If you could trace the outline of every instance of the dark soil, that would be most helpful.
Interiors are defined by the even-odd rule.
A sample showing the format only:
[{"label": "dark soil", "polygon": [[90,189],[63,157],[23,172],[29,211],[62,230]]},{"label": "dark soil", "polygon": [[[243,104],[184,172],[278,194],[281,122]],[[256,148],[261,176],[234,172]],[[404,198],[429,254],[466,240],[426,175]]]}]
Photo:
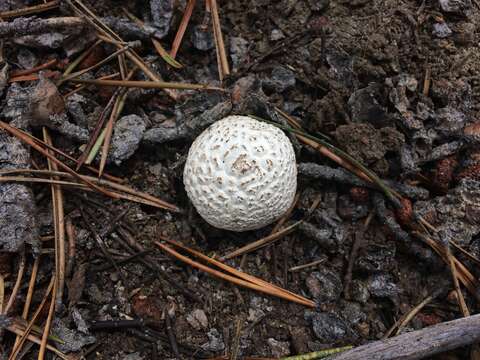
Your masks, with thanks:
[{"label": "dark soil", "polygon": [[[54,320],[53,333],[67,342],[58,348],[68,351],[89,351],[90,359],[175,359],[166,327],[172,327],[182,358],[212,358],[231,354],[238,348],[238,359],[250,356],[274,358],[348,345],[357,345],[382,338],[393,323],[432,293],[436,297],[401,331],[406,331],[461,317],[448,268],[431,249],[409,234],[408,221],[379,194],[348,173],[331,173],[338,165],[306,146],[296,143],[300,200],[286,224],[309,216],[306,223],[274,245],[228,261],[230,265],[318,302],[318,307],[311,309],[230,285],[174,260],[154,246],[153,242],[167,236],[211,256],[218,257],[269,234],[274,225],[242,234],[212,228],[196,213],[183,190],[182,175],[184,161],[192,140],[211,123],[227,115],[251,113],[272,119],[273,105],[295,117],[310,134],[324,134],[411,199],[411,211],[427,218],[438,230],[442,241],[454,241],[475,256],[480,256],[480,100],[479,3],[474,0],[321,0],[219,1],[220,17],[232,74],[222,82],[228,93],[182,90],[175,102],[161,90],[131,90],[116,131],[107,173],[126,179],[128,185],[179,206],[184,212],[176,214],[133,203],[112,200],[90,193],[65,190],[65,212],[75,228],[76,246],[73,270],[67,277],[67,290]],[[52,122],[50,114],[56,114],[55,99],[45,108],[37,100],[52,99],[50,94],[35,95],[39,81],[2,84],[1,119],[41,137],[41,125],[49,125],[55,146],[78,158],[113,90],[107,87],[90,86],[66,99],[66,110]],[[50,187],[43,184],[11,189],[0,183],[0,214],[18,214],[18,218],[0,218],[0,235],[19,231],[10,243],[1,239],[0,274],[5,278],[6,302],[15,282],[21,252],[26,252],[27,270],[10,316],[21,316],[34,258],[40,251],[40,245],[26,229],[35,228],[42,237],[54,235]],[[150,40],[144,34],[120,32],[126,41],[142,40],[138,51],[165,80],[220,86],[215,45],[204,2],[198,0],[177,58],[185,67],[177,71],[158,58]],[[53,80],[95,39],[86,29],[55,45],[47,37],[42,47],[14,34],[5,38],[3,55],[12,72],[59,59]],[[125,17],[120,8],[125,5],[136,16],[155,25],[164,47],[169,50],[185,7],[185,0],[155,11],[170,1],[88,1],[84,2],[99,16]],[[41,242],[42,254],[31,309],[39,305],[55,266],[51,239]],[[0,131],[0,169],[25,167],[25,153]],[[101,237],[121,272],[111,266],[85,222],[85,217]],[[80,65],[86,68],[116,50],[105,43]],[[119,71],[116,60],[84,76],[92,79]],[[44,18],[74,15],[67,4],[37,16]],[[0,3],[0,12],[41,2],[9,0]],[[15,340],[9,332],[3,334],[1,351],[6,359]],[[144,319],[148,326],[119,326],[114,320]],[[45,168],[45,159],[33,152],[26,162]],[[290,268],[325,258],[324,262],[291,273]],[[468,348],[450,353],[448,359],[466,359]],[[472,314],[478,309],[474,298],[465,291],[466,300]],[[454,252],[478,276],[474,262]],[[59,86],[61,96],[73,89],[72,82]],[[322,201],[311,215],[307,211],[318,196]],[[24,195],[13,200],[2,194],[14,191]],[[36,345],[23,358],[38,358]],[[351,259],[353,243],[358,242],[358,252]],[[148,80],[139,71],[136,80]],[[364,224],[371,213],[371,221],[366,229]],[[7,205],[18,200],[18,208]]]}]

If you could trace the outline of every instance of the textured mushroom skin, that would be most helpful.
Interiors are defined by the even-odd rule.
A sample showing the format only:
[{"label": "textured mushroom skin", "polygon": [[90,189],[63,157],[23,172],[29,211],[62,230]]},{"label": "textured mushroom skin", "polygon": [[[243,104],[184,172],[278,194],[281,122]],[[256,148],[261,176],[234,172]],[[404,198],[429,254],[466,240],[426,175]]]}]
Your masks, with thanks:
[{"label": "textured mushroom skin", "polygon": [[184,184],[188,195],[199,214],[209,223],[218,228],[235,231],[246,231],[260,228],[271,223],[283,215],[293,203],[297,184],[297,169],[293,146],[285,134],[275,126],[244,116],[230,116],[215,123],[205,130],[193,143],[189,151],[184,171]]}]

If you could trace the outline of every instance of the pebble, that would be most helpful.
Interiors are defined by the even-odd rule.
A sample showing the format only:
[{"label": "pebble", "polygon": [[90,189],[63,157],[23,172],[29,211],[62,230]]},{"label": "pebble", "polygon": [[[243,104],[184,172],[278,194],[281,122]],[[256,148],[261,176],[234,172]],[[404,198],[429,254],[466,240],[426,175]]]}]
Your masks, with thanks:
[{"label": "pebble", "polygon": [[206,334],[209,340],[208,342],[202,345],[201,346],[202,349],[208,351],[217,352],[215,353],[220,352],[224,350],[225,348],[225,343],[224,343],[222,335],[220,333],[216,328],[212,328]]},{"label": "pebble", "polygon": [[388,243],[384,245],[370,244],[365,248],[361,250],[361,254],[358,258],[356,262],[356,270],[363,271],[368,273],[383,272],[392,271],[396,264],[395,260],[396,248],[395,243]]},{"label": "pebble", "polygon": [[204,329],[208,327],[208,320],[206,315],[204,311],[200,309],[196,309],[191,312],[191,313],[187,315],[186,319],[187,321],[194,329],[199,330],[203,327]]},{"label": "pebble", "polygon": [[141,140],[146,129],[145,121],[140,117],[136,115],[128,115],[123,117],[117,122],[112,139],[111,149],[109,153],[109,160],[119,165],[125,160],[132,156],[138,148]]},{"label": "pebble", "polygon": [[209,29],[205,29],[203,26],[197,25],[193,27],[192,35],[192,39],[193,45],[197,50],[206,51],[210,50],[214,48],[214,41],[212,33]]},{"label": "pebble", "polygon": [[471,0],[439,0],[439,2],[441,10],[445,12],[463,16],[467,17],[471,14],[473,6]]},{"label": "pebble", "polygon": [[378,297],[388,297],[386,298],[396,297],[400,293],[400,289],[398,287],[395,283],[393,277],[389,274],[380,273],[378,274],[374,274],[369,277],[367,281],[368,292],[369,291],[371,295]]},{"label": "pebble", "polygon": [[273,41],[281,40],[282,39],[286,37],[280,29],[273,29],[271,32],[270,36],[270,40]]},{"label": "pebble", "polygon": [[432,34],[437,37],[440,38],[445,38],[449,37],[452,33],[452,31],[445,22],[440,22],[442,23],[436,23],[433,25],[433,29]]},{"label": "pebble", "polygon": [[337,273],[329,269],[325,268],[319,269],[321,270],[310,273],[306,280],[306,284],[312,296],[319,302],[331,302],[335,301],[339,299],[343,288],[341,280]]},{"label": "pebble", "polygon": [[238,70],[243,63],[247,60],[248,49],[249,47],[249,43],[246,39],[239,37],[230,37],[230,44],[229,48],[230,52],[230,56],[232,61],[232,69],[234,72]]},{"label": "pebble", "polygon": [[340,318],[336,315],[331,313],[315,313],[312,317],[312,322],[313,330],[317,338],[321,341],[325,343],[333,343],[341,340],[346,336],[348,331],[348,327],[346,323]]},{"label": "pebble", "polygon": [[294,86],[295,86],[296,81],[294,72],[290,69],[286,67],[280,66],[276,66],[272,71],[271,75],[262,81],[262,85],[267,89],[271,91],[279,92],[280,93]]},{"label": "pebble", "polygon": [[436,119],[437,125],[435,128],[440,135],[447,137],[454,135],[459,134],[466,124],[467,119],[465,114],[453,107],[447,106],[436,111]]},{"label": "pebble", "polygon": [[269,338],[268,337],[267,342],[270,347],[272,354],[275,358],[279,358],[290,355],[290,343],[287,341],[277,341],[277,340],[273,338]]}]

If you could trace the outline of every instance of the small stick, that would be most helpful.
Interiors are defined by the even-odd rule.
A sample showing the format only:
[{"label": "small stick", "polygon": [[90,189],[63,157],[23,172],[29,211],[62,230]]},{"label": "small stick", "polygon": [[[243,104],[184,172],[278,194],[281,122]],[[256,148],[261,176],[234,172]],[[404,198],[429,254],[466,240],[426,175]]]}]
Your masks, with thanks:
[{"label": "small stick", "polygon": [[78,27],[82,28],[85,27],[86,23],[83,18],[77,17],[52,17],[47,19],[43,19],[32,17],[27,18],[19,18],[9,22],[0,22],[0,38],[8,38],[14,36],[20,36],[37,34],[66,29],[73,27]]},{"label": "small stick", "polygon": [[6,19],[23,16],[40,13],[43,12],[48,11],[55,8],[59,6],[60,2],[59,0],[53,0],[42,4],[26,7],[19,9],[1,12],[0,13],[0,19]]},{"label": "small stick", "polygon": [[348,263],[347,271],[345,277],[344,294],[346,299],[350,300],[351,298],[350,286],[351,284],[353,269],[358,253],[358,252],[361,247],[363,243],[365,233],[375,213],[374,211],[371,211],[367,217],[363,226],[361,230],[355,233],[355,237],[350,256]]},{"label": "small stick", "polygon": [[174,328],[174,322],[175,316],[174,312],[175,306],[172,302],[166,306],[165,313],[165,327],[171,347],[176,359],[181,359],[181,358],[175,333]]},{"label": "small stick", "polygon": [[389,339],[377,341],[348,350],[334,357],[335,360],[356,360],[360,359],[379,360],[411,360],[420,359],[432,356],[439,353],[444,352],[480,341],[480,314],[471,316],[435,325],[419,330],[406,333]]},{"label": "small stick", "polygon": [[68,254],[67,263],[66,267],[65,274],[69,278],[72,273],[73,267],[75,262],[76,244],[76,231],[72,221],[70,217],[66,217],[66,231],[68,242]]},{"label": "small stick", "polygon": [[125,285],[127,284],[126,280],[117,264],[113,259],[107,250],[107,249],[103,240],[98,234],[94,227],[93,226],[90,222],[90,220],[87,216],[86,212],[84,211],[82,207],[80,207],[80,212],[84,221],[84,222],[92,235],[96,241],[102,253],[113,266],[118,273],[122,280]]},{"label": "small stick", "polygon": [[207,85],[205,84],[194,84],[173,82],[153,81],[138,81],[132,80],[128,81],[122,80],[106,80],[96,79],[92,80],[84,79],[71,79],[68,81],[77,83],[90,84],[101,86],[109,86],[141,88],[152,89],[179,89],[202,90],[210,90],[226,92],[221,88]]},{"label": "small stick", "polygon": [[170,54],[174,60],[176,56],[181,44],[183,37],[185,33],[196,3],[196,0],[188,0],[182,19],[174,39],[171,50]]},{"label": "small stick", "polygon": [[301,270],[324,263],[324,262],[328,260],[325,258],[321,258],[323,259],[319,259],[306,264],[296,266],[292,267],[287,271],[291,272],[295,272]]}]

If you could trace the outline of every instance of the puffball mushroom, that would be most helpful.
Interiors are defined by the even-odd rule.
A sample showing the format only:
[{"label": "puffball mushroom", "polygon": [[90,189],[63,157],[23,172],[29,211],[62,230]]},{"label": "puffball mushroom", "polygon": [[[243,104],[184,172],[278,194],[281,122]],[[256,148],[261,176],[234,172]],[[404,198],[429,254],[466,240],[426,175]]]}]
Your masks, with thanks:
[{"label": "puffball mushroom", "polygon": [[198,212],[208,223],[218,228],[240,232],[264,227],[281,217],[291,206],[295,197],[297,182],[297,170],[294,149],[288,137],[277,127],[246,116],[228,116],[212,125],[196,138],[189,151],[185,166],[183,180],[187,194]]}]

